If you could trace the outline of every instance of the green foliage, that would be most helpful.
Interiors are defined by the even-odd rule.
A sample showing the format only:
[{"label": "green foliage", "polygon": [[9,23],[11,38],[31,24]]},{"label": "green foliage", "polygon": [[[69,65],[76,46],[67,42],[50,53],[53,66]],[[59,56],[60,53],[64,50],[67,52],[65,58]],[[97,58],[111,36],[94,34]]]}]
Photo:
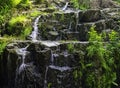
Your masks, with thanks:
[{"label": "green foliage", "polygon": [[75,8],[79,8],[79,0],[71,0],[71,1],[73,4]]},{"label": "green foliage", "polygon": [[25,16],[21,15],[20,16],[14,17],[11,18],[9,22],[10,26],[13,26],[17,24],[18,23],[24,23],[27,19]]},{"label": "green foliage", "polygon": [[118,33],[112,30],[110,34],[109,35],[109,40],[112,42],[117,42],[119,40],[119,36]]},{"label": "green foliage", "polygon": [[2,54],[7,44],[15,38],[11,37],[6,37],[2,38],[1,36],[0,41],[0,56]]},{"label": "green foliage", "polygon": [[5,48],[7,44],[7,42],[3,40],[1,41],[0,42],[0,56],[1,54]]},{"label": "green foliage", "polygon": [[27,10],[25,9],[31,9],[32,8],[30,0],[22,0],[21,3],[17,6],[18,10],[20,8]]},{"label": "green foliage", "polygon": [[9,6],[5,4],[5,5],[0,7],[0,26],[2,26],[11,16],[10,11],[11,13],[10,7]]},{"label": "green foliage", "polygon": [[30,16],[35,17],[39,15],[41,13],[37,11],[35,11],[31,13]]},{"label": "green foliage", "polygon": [[70,52],[74,52],[74,44],[71,43],[67,45],[67,50]]},{"label": "green foliage", "polygon": [[31,29],[29,26],[31,21],[32,20],[27,19],[27,17],[23,15],[19,15],[21,16],[13,17],[9,20],[9,22],[7,30],[9,35],[12,35],[17,36],[21,35],[21,34],[25,36],[30,33]]},{"label": "green foliage", "polygon": [[51,88],[52,84],[53,83],[48,83],[48,87],[46,88]]},{"label": "green foliage", "polygon": [[21,4],[19,3],[23,0],[10,0],[11,3],[13,7],[17,6],[19,4]]},{"label": "green foliage", "polygon": [[[118,53],[117,57],[115,57],[116,50],[120,52],[120,43],[117,41],[119,40],[118,33],[114,31],[111,31],[111,32],[108,37],[109,37],[109,43],[104,43],[103,39],[104,40],[105,39],[103,35],[102,37],[102,34],[98,34],[95,30],[95,26],[91,27],[89,34],[90,38],[89,39],[90,45],[87,47],[88,55],[89,58],[93,59],[93,60],[96,65],[97,66],[93,66],[98,69],[92,69],[97,71],[97,73],[93,72],[88,72],[86,79],[87,85],[87,87],[92,88],[112,88],[113,85],[118,86],[117,82],[116,84],[117,77],[118,79],[117,75],[117,71],[114,70],[116,69],[114,68],[119,67],[115,62],[116,62],[116,58],[119,58],[120,58],[120,53]],[[94,62],[89,62],[89,63],[93,63]]]},{"label": "green foliage", "polygon": [[37,4],[38,3],[42,3],[46,1],[42,0],[35,0]]},{"label": "green foliage", "polygon": [[112,0],[117,2],[120,3],[120,0]]},{"label": "green foliage", "polygon": [[32,28],[33,27],[30,26],[26,27],[23,31],[20,36],[23,40],[24,39],[29,35],[30,35],[31,31],[32,33]]},{"label": "green foliage", "polygon": [[[0,28],[5,30],[1,30],[0,33],[3,34],[1,33],[8,34],[6,33],[11,34],[13,33],[11,32],[17,32],[15,31],[14,31],[17,27],[15,29],[15,26],[19,26],[18,27],[18,29],[20,25],[24,25],[23,26],[25,25],[21,24],[24,19],[25,21],[25,17],[23,16],[22,18],[21,15],[20,10],[24,11],[24,9],[25,11],[27,7],[27,10],[30,5],[31,5],[29,0],[2,0],[4,1],[0,0]],[[19,17],[15,17],[19,14],[20,16]],[[24,21],[23,23],[25,23]],[[22,31],[22,28],[21,29]]]},{"label": "green foliage", "polygon": [[90,5],[90,0],[70,0],[71,3],[73,3],[73,5],[75,8],[84,10],[90,8],[89,3]]}]

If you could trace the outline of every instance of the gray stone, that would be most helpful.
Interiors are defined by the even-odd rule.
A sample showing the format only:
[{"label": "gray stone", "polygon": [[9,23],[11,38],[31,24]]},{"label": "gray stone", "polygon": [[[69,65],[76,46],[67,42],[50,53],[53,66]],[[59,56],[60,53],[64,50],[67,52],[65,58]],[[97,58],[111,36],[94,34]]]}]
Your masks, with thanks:
[{"label": "gray stone", "polygon": [[79,12],[79,17],[80,17],[79,21],[80,23],[83,22],[92,22],[97,21],[101,19],[101,11],[96,9],[89,9],[91,10],[82,11],[84,12]]},{"label": "gray stone", "polygon": [[87,41],[89,37],[88,32],[89,32],[91,27],[94,25],[95,25],[95,30],[99,33],[103,32],[102,31],[110,28],[111,30],[114,26],[114,24],[113,20],[109,19],[105,20],[101,20],[93,22],[89,22],[85,23],[87,22],[80,24],[78,24],[77,29],[80,34],[79,33],[80,37],[79,39],[82,41]]},{"label": "gray stone", "polygon": [[75,31],[77,32],[62,32],[61,35],[61,39],[64,40],[79,40],[79,32]]},{"label": "gray stone", "polygon": [[[75,79],[73,73],[73,72],[76,70],[68,67],[58,67],[54,68],[54,66],[52,67],[51,65],[48,69],[47,76],[47,85],[51,84],[51,87],[54,88],[58,88],[56,87],[63,88],[81,88],[81,80],[80,82],[81,78],[79,78],[79,81],[77,85],[76,83],[77,81]],[[63,68],[65,69],[61,72],[60,68],[61,70]]]}]

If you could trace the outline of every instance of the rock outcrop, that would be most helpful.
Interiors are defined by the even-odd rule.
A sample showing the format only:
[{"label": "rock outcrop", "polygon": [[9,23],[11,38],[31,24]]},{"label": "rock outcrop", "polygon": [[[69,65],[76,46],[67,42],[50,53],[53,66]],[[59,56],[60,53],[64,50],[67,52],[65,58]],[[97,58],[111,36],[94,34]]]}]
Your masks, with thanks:
[{"label": "rock outcrop", "polygon": [[[57,8],[58,11],[54,10],[50,13],[41,16],[36,24],[38,30],[35,33],[37,32],[37,34],[32,34],[35,35],[35,41],[31,41],[29,36],[29,40],[21,41],[13,41],[13,43],[8,44],[0,60],[0,80],[4,80],[0,83],[0,88],[87,88],[85,79],[87,79],[87,75],[84,73],[90,73],[94,70],[96,72],[96,76],[100,76],[103,72],[103,68],[99,67],[99,60],[89,59],[88,60],[86,48],[87,47],[89,43],[87,42],[89,38],[88,32],[93,25],[95,25],[95,30],[99,33],[105,32],[108,33],[113,29],[116,31],[119,31],[119,22],[120,18],[119,16],[120,8],[116,8],[96,9],[80,10],[76,10],[69,8],[64,9],[66,10],[59,9]],[[88,62],[93,62],[97,64],[91,67],[88,67],[92,65]],[[57,4],[61,3],[65,4],[66,1],[62,1],[55,4]],[[45,11],[43,12],[48,12],[48,8],[43,10]],[[59,6],[63,8],[63,5]],[[35,26],[34,29],[36,28]]]}]

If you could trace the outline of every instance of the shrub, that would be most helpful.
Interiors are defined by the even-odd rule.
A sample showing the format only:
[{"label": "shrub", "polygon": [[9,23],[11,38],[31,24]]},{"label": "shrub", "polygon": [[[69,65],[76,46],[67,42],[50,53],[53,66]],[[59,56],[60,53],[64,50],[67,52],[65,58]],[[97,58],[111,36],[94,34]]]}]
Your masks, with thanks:
[{"label": "shrub", "polygon": [[31,23],[30,24],[31,20],[27,19],[27,17],[23,15],[19,15],[21,16],[13,17],[9,20],[9,22],[7,26],[6,24],[7,28],[7,32],[6,30],[7,33],[5,34],[17,36],[22,35],[20,34],[24,32],[23,31],[27,28],[25,27],[29,27],[27,26],[32,24]]},{"label": "shrub", "polygon": [[[91,71],[86,74],[86,79],[87,87],[92,88],[111,88],[114,86],[112,85],[117,86],[119,85],[116,83],[117,77],[118,79],[117,72],[116,70],[115,72],[115,68],[119,66],[114,62],[116,62],[116,58],[115,56],[116,50],[118,50],[120,46],[117,46],[118,42],[118,36],[117,32],[113,31],[112,30],[110,34],[109,35],[109,43],[104,43],[103,39],[105,38],[101,35],[103,34],[99,34],[94,30],[95,26],[91,27],[91,29],[89,33],[90,38],[89,39],[90,45],[87,47],[88,55],[89,58],[92,59],[90,63],[89,61],[89,64],[94,62],[94,69],[92,69],[92,74]],[[117,58],[120,58],[120,53],[117,54],[119,54]],[[87,72],[89,70],[88,68]]]},{"label": "shrub", "polygon": [[9,37],[0,38],[0,56],[2,54],[7,44],[15,38],[9,36]]}]

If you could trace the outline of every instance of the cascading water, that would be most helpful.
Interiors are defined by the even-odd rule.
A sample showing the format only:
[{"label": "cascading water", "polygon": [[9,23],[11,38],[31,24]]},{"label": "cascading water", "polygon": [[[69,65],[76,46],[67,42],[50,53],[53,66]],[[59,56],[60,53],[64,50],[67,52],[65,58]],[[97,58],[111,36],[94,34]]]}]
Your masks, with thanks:
[{"label": "cascading water", "polygon": [[[72,69],[70,67],[66,65],[62,66],[60,66],[56,64],[56,60],[57,60],[61,59],[59,58],[61,53],[60,50],[59,48],[58,50],[58,45],[55,50],[56,51],[52,50],[51,51],[51,56],[49,65],[46,67],[44,81],[44,88],[48,88],[49,79],[48,81],[49,77],[49,75],[48,75],[50,70],[52,69],[54,74],[54,71],[58,71],[59,72],[56,76],[55,74],[56,78],[57,76],[59,77],[55,80],[58,80],[56,82],[58,86],[59,84],[59,88],[62,88],[60,87],[64,88],[62,84],[63,83],[63,79],[65,76],[64,72],[69,71]],[[65,58],[67,58],[68,54],[69,55],[67,51],[66,51],[62,52],[62,53]]]},{"label": "cascading water", "polygon": [[[24,81],[25,75],[21,74],[25,71],[26,67],[30,66],[25,63],[26,56],[29,52],[26,50],[28,46],[24,47],[26,48],[20,48],[16,49],[16,53],[18,54],[18,60],[21,60],[21,64],[20,65],[16,70],[15,84],[15,88],[17,87],[20,81],[22,84]],[[21,75],[21,76],[20,77],[20,75]],[[18,88],[19,88],[20,87],[18,87]]]},{"label": "cascading water", "polygon": [[79,11],[77,11],[76,14],[76,23],[75,32],[77,33],[78,32],[77,28],[79,21]]},{"label": "cascading water", "polygon": [[44,88],[47,88],[47,77],[48,69],[48,65],[46,68],[44,80]]},{"label": "cascading water", "polygon": [[[70,75],[72,71],[72,67],[69,62],[70,61],[72,61],[69,53],[66,48],[64,50],[60,49],[62,48],[61,45],[63,43],[56,41],[42,41],[41,39],[40,44],[40,46],[36,47],[37,45],[30,47],[28,49],[33,48],[29,51],[31,52],[27,51],[27,48],[29,46],[27,46],[24,48],[17,49],[16,51],[19,56],[18,58],[21,60],[20,67],[19,65],[16,71],[16,82],[15,86],[21,86],[19,87],[15,87],[18,88],[37,88],[38,84],[42,87],[38,87],[40,88],[48,88],[49,83],[51,83],[53,84],[51,88],[69,88],[71,87],[66,87],[70,82],[68,80],[68,83],[64,83],[64,78],[67,79]],[[33,30],[30,36],[32,41],[34,42],[33,46],[37,42],[37,44],[39,43],[38,40],[39,33],[38,26],[39,20],[41,17],[42,16],[38,16],[35,20],[33,26]],[[69,21],[68,22],[67,27],[66,24],[64,28],[68,29],[67,32],[69,33],[76,31],[76,32],[78,31],[73,29],[74,23],[77,23],[78,25],[78,20],[74,20],[77,22]],[[44,52],[40,52],[45,49],[43,48],[45,47],[46,48],[50,50],[48,55],[48,53],[46,54],[50,57],[44,56],[44,54],[40,54]],[[66,14],[68,14],[70,13],[69,9],[67,13],[68,4],[70,3],[66,2],[66,4],[63,8],[62,10],[65,11]],[[26,63],[27,56],[28,56],[29,52],[32,57],[30,57],[30,62],[31,61],[30,63]],[[52,32],[59,32],[56,26],[57,25],[53,26]],[[76,19],[78,19],[78,15],[77,13]],[[60,39],[62,39],[62,35],[61,34]],[[33,86],[34,87],[29,87],[30,85]],[[42,60],[43,60],[43,63],[41,65]],[[27,82],[26,84],[26,80],[28,80]],[[69,18],[71,17],[72,19],[71,15]],[[29,60],[29,59],[27,60],[28,62]],[[77,25],[76,28],[77,30]],[[45,46],[43,47],[41,46]],[[37,56],[38,54],[38,58]],[[39,59],[43,59],[41,60]],[[22,83],[22,87],[21,85]],[[32,85],[31,84],[32,82]],[[65,87],[64,86],[65,84]]]},{"label": "cascading water", "polygon": [[31,34],[30,37],[31,37],[33,42],[36,42],[37,41],[38,33],[39,35],[38,30],[38,23],[41,16],[38,16],[35,20],[33,27],[34,29]]},{"label": "cascading water", "polygon": [[62,10],[65,11],[67,9],[69,2],[66,2],[66,3]]},{"label": "cascading water", "polygon": [[19,58],[22,59],[22,63],[19,68],[18,72],[19,74],[24,70],[27,65],[25,63],[25,58],[27,54],[28,53],[30,52],[26,51],[26,50],[28,46],[24,47],[26,48],[21,48],[16,50],[17,54],[20,55]]}]

